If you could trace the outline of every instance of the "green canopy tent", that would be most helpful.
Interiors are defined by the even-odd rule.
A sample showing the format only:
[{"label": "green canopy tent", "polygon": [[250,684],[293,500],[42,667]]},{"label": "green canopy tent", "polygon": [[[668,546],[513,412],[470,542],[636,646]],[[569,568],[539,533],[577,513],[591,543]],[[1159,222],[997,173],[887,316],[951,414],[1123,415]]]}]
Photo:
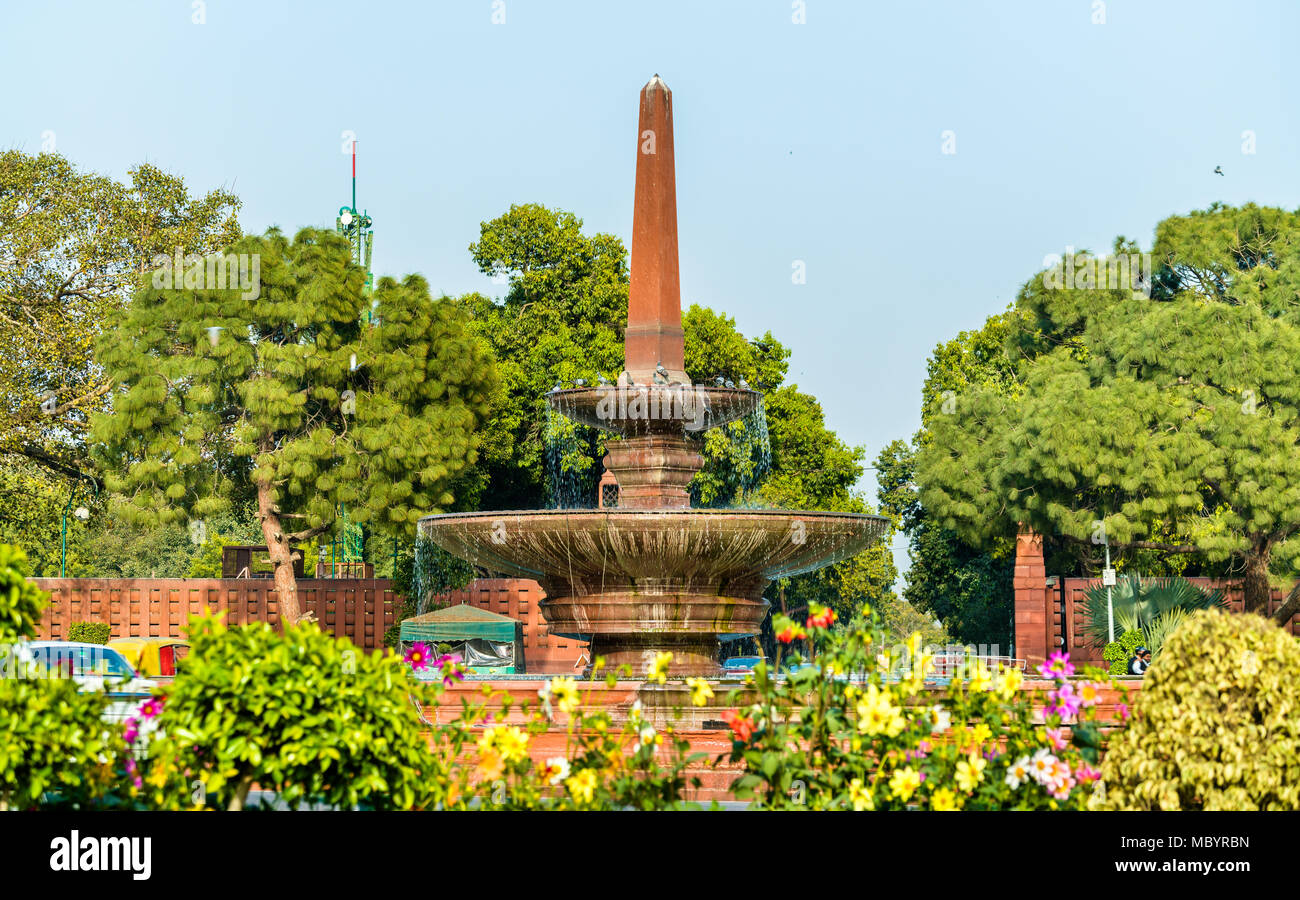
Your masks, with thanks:
[{"label": "green canopy tent", "polygon": [[415,642],[423,642],[433,646],[449,646],[449,652],[459,653],[470,670],[478,674],[522,674],[526,672],[523,651],[522,623],[516,619],[464,604],[445,608],[402,620],[399,632],[403,653]]}]

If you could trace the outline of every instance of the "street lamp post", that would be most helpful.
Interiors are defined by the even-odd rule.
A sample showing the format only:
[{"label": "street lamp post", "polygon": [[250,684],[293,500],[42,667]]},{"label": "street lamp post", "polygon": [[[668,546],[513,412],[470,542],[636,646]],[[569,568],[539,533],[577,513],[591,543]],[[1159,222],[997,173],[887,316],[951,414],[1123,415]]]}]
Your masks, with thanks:
[{"label": "street lamp post", "polygon": [[[60,577],[65,579],[66,575],[67,527],[68,515],[77,496],[77,487],[73,488],[62,516],[61,539],[61,566]],[[72,514],[84,523],[88,520],[90,514],[86,506],[77,508]],[[95,493],[97,496],[97,484],[92,480],[92,485],[95,489]]]}]

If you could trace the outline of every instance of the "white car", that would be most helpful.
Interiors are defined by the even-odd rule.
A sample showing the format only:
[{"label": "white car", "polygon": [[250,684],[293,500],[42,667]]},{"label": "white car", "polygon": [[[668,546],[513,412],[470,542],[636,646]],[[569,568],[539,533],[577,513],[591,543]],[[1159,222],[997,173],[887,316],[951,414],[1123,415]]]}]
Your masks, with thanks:
[{"label": "white car", "polygon": [[110,722],[121,722],[137,714],[142,703],[151,696],[159,682],[141,677],[118,650],[99,644],[63,641],[35,641],[17,645],[18,663],[26,663],[24,670],[29,673],[39,673],[36,677],[71,677],[82,692],[93,691],[105,692],[110,699],[103,718]]}]

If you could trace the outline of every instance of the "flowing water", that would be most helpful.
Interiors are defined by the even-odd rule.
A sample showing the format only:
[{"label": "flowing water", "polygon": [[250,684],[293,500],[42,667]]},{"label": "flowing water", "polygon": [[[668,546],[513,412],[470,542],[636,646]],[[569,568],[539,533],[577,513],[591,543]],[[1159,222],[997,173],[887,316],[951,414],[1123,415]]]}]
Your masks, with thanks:
[{"label": "flowing water", "polygon": [[597,456],[597,436],[595,430],[579,423],[548,406],[543,435],[547,501],[547,508],[591,508],[595,506],[596,487],[600,468]]}]

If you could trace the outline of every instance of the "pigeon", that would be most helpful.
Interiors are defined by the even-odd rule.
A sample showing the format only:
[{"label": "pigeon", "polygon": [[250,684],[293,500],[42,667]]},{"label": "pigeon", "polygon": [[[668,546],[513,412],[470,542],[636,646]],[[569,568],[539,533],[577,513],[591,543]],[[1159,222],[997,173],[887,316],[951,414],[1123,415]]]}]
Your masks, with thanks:
[{"label": "pigeon", "polygon": [[668,371],[661,362],[656,365],[654,381],[659,384],[666,384],[668,381]]},{"label": "pigeon", "polygon": [[750,390],[750,386],[745,379],[741,378],[739,382],[739,387],[743,390]]},{"label": "pigeon", "polygon": [[575,386],[580,388],[586,386],[586,380],[582,378],[579,378],[574,381]]},{"label": "pigeon", "polygon": [[729,389],[735,389],[735,384],[732,380],[728,379],[725,382],[725,387]]},{"label": "pigeon", "polygon": [[598,383],[603,386],[607,386],[611,384],[608,378],[602,374],[598,374]]},{"label": "pigeon", "polygon": [[714,378],[714,385],[718,387],[723,387],[726,381],[724,377],[719,375]]},{"label": "pigeon", "polygon": [[1214,172],[1214,173],[1224,177],[1225,173],[1222,170],[1221,166],[1216,166]]},{"label": "pigeon", "polygon": [[562,381],[557,381],[553,387],[551,391],[559,391],[563,389]]}]

